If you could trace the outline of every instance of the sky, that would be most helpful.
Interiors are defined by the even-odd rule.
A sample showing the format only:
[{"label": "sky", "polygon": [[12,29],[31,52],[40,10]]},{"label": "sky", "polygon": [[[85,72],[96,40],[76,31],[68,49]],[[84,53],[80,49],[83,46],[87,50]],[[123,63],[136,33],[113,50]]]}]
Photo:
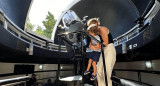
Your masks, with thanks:
[{"label": "sky", "polygon": [[39,25],[44,28],[43,24],[42,23],[43,20],[45,20],[46,16],[48,13],[49,10],[55,17],[55,19],[59,19],[58,18],[62,12],[73,0],[33,0],[33,1],[32,5],[30,9],[29,16],[28,14],[31,23],[35,25]]}]

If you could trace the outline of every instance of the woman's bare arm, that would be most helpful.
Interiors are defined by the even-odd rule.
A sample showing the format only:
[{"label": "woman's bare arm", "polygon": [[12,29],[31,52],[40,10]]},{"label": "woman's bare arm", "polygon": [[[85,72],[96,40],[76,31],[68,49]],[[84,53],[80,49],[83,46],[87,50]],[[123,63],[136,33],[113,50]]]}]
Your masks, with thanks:
[{"label": "woman's bare arm", "polygon": [[108,28],[104,27],[101,27],[100,34],[102,38],[103,42],[103,43],[105,46],[108,45],[108,32],[109,32]]}]

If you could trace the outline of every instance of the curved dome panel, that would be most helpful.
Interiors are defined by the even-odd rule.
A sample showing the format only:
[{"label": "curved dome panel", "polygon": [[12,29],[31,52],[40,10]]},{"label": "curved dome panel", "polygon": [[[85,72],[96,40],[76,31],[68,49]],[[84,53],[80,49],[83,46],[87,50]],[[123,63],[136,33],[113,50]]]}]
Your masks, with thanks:
[{"label": "curved dome panel", "polygon": [[13,23],[14,21],[14,25],[15,24],[22,29],[24,29],[25,22],[28,11],[31,1],[32,0],[1,0],[0,3],[0,10],[2,10]]},{"label": "curved dome panel", "polygon": [[129,2],[129,0],[98,0],[82,0],[71,8],[71,10],[75,11],[78,16],[82,19],[84,16],[95,17],[99,17],[101,22],[101,25],[104,26],[108,27],[113,35],[114,38],[124,33],[130,29],[135,25],[134,21],[139,17],[136,11],[136,8],[133,7],[133,3]]}]

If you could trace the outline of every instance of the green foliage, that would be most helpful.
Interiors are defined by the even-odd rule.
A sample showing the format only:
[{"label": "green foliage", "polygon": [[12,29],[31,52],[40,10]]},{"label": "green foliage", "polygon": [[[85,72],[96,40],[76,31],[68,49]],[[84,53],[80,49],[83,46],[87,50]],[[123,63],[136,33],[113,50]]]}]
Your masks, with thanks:
[{"label": "green foliage", "polygon": [[42,27],[38,25],[36,31],[35,32],[43,36],[45,36],[43,31]]},{"label": "green foliage", "polygon": [[52,33],[54,26],[56,22],[55,18],[54,20],[54,15],[52,13],[48,12],[48,15],[47,15],[45,20],[42,22],[45,27],[44,31],[43,32],[44,36],[49,37],[47,38],[51,38]]},{"label": "green foliage", "polygon": [[[44,21],[42,22],[45,28],[44,30],[41,26],[37,25],[37,27],[35,31],[37,33],[48,38],[51,38],[52,33],[54,26],[56,22],[55,18],[54,20],[54,15],[52,13],[48,12],[48,16],[47,14],[46,17]],[[29,18],[27,18],[26,24],[26,28],[32,30],[34,30],[32,29],[36,26],[32,24],[31,25]]]},{"label": "green foliage", "polygon": [[32,29],[36,26],[32,24],[31,25],[29,17],[27,17],[26,24],[25,28],[32,30],[34,30]]}]

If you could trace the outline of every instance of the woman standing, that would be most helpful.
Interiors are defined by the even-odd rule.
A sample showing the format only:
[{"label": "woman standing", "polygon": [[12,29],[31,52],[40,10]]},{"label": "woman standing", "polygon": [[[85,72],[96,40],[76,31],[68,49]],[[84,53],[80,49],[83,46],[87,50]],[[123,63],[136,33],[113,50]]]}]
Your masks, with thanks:
[{"label": "woman standing", "polygon": [[[108,86],[112,86],[111,76],[112,72],[112,70],[116,61],[116,51],[113,43],[113,39],[111,33],[110,33],[108,28],[101,26],[103,27],[98,26],[100,25],[99,19],[97,18],[91,18],[87,23],[88,27],[89,26],[93,24],[95,24],[99,27],[97,29],[99,30],[100,36],[102,40],[102,42],[105,46],[104,47],[104,53],[106,66],[106,70],[107,74],[106,74],[107,76]],[[98,86],[106,86],[105,81],[105,77],[103,63],[103,61],[102,54],[99,59],[99,61],[97,65],[97,72]]]}]

